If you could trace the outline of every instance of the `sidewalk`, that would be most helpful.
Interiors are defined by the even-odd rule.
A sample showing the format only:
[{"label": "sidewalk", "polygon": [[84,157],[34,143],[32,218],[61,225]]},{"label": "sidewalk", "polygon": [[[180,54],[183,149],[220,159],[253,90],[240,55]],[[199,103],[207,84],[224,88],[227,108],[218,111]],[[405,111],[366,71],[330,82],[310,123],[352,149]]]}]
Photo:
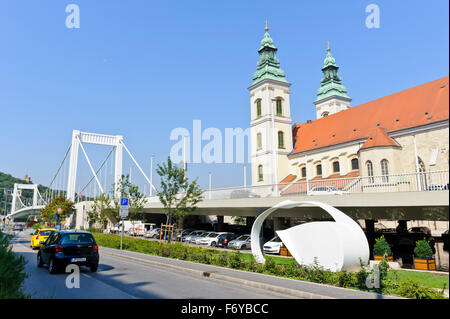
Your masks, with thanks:
[{"label": "sidewalk", "polygon": [[178,271],[190,273],[196,275],[240,284],[256,288],[264,289],[294,296],[295,297],[309,299],[397,299],[397,297],[348,289],[321,284],[313,283],[297,280],[226,268],[222,267],[191,262],[127,251],[103,247],[100,247],[100,262],[101,260],[101,254],[105,254],[149,264]]}]

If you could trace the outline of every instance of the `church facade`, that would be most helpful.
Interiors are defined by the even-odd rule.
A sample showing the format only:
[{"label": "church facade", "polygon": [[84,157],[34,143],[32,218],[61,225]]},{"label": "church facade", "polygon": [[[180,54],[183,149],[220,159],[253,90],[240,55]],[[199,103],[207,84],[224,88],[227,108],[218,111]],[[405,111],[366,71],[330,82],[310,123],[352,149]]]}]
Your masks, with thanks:
[{"label": "church facade", "polygon": [[252,186],[278,185],[277,191],[282,194],[306,193],[307,189],[300,183],[310,181],[325,181],[360,177],[365,179],[366,183],[365,191],[374,191],[373,185],[398,183],[392,176],[406,174],[424,173],[424,177],[417,187],[425,188],[440,182],[432,180],[434,176],[425,173],[449,170],[449,76],[356,106],[351,105],[352,100],[338,73],[339,68],[328,47],[322,70],[323,74],[315,101],[316,119],[299,124],[292,122],[290,99],[290,86],[276,56],[277,50],[267,28],[258,51],[260,57],[253,78],[253,84],[249,87],[251,114],[250,125],[252,176]]}]

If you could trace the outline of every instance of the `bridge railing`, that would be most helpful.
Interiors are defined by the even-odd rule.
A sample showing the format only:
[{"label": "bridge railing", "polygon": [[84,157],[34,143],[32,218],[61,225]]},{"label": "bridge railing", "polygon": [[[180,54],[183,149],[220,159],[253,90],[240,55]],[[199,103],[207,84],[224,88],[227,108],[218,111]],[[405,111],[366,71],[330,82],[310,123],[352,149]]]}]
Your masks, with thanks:
[{"label": "bridge railing", "polygon": [[[445,190],[449,190],[449,170],[443,170],[429,172],[397,174],[346,178],[301,180],[288,183],[271,184],[267,185],[223,188],[207,190],[203,191],[203,200],[229,199],[269,197],[285,197],[303,195],[319,195],[373,193],[430,191]],[[149,203],[156,202],[160,202],[157,196],[147,197]]]},{"label": "bridge railing", "polygon": [[428,191],[445,190],[449,190],[449,170],[442,170],[440,171],[398,174],[346,178],[301,180],[288,183],[282,183],[275,185],[269,185],[223,188],[219,189],[205,190],[203,194],[204,199],[220,199],[241,198],[264,197],[279,197],[301,195],[353,194],[366,193],[401,192]]}]

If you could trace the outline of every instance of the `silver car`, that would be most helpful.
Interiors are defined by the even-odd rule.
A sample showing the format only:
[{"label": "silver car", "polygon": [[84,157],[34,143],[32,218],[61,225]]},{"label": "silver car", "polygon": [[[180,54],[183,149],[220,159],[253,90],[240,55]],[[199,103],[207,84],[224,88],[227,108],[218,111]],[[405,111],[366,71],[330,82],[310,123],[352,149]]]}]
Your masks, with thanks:
[{"label": "silver car", "polygon": [[205,232],[200,235],[193,238],[192,238],[190,242],[194,244],[197,244],[198,245],[202,239],[207,237],[213,232]]},{"label": "silver car", "polygon": [[196,230],[194,231],[193,231],[189,234],[183,237],[182,240],[183,242],[190,243],[192,239],[206,232],[202,230]]},{"label": "silver car", "polygon": [[251,249],[251,236],[249,235],[242,235],[237,238],[233,240],[228,243],[228,248],[237,249],[239,250],[244,249]]}]

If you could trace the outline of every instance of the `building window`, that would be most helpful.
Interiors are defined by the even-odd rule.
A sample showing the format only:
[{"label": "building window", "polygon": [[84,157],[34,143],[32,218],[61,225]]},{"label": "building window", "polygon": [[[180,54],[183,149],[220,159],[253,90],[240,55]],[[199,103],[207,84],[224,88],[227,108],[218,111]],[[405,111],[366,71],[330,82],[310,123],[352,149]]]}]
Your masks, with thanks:
[{"label": "building window", "polygon": [[282,103],[281,99],[277,99],[276,102],[276,115],[278,116],[282,116]]},{"label": "building window", "polygon": [[278,148],[280,149],[284,149],[284,133],[281,131],[279,131],[278,134]]},{"label": "building window", "polygon": [[339,161],[336,161],[332,163],[333,167],[333,172],[336,173],[340,172]]},{"label": "building window", "polygon": [[373,172],[373,164],[369,161],[366,162],[367,169],[367,173],[369,177],[369,183],[374,183]]},{"label": "building window", "polygon": [[262,135],[261,133],[257,133],[257,150],[261,150],[262,148]]},{"label": "building window", "polygon": [[322,175],[322,168],[321,164],[320,164],[316,166],[316,175]]},{"label": "building window", "polygon": [[389,176],[388,178],[389,173],[388,168],[388,161],[385,159],[384,158],[381,162],[381,166],[382,178],[383,183],[388,183],[389,181]]},{"label": "building window", "polygon": [[352,170],[358,170],[359,168],[359,162],[357,158],[355,158],[351,160],[351,166]]},{"label": "building window", "polygon": [[258,167],[258,181],[263,181],[263,167],[264,166],[260,165]]},{"label": "building window", "polygon": [[257,117],[261,117],[262,114],[261,99],[258,99],[256,102],[256,109]]},{"label": "building window", "polygon": [[306,167],[302,167],[301,170],[301,176],[302,178],[306,178]]},{"label": "building window", "polygon": [[325,117],[329,115],[329,112],[325,111],[327,112],[323,112],[322,115],[322,117]]}]

